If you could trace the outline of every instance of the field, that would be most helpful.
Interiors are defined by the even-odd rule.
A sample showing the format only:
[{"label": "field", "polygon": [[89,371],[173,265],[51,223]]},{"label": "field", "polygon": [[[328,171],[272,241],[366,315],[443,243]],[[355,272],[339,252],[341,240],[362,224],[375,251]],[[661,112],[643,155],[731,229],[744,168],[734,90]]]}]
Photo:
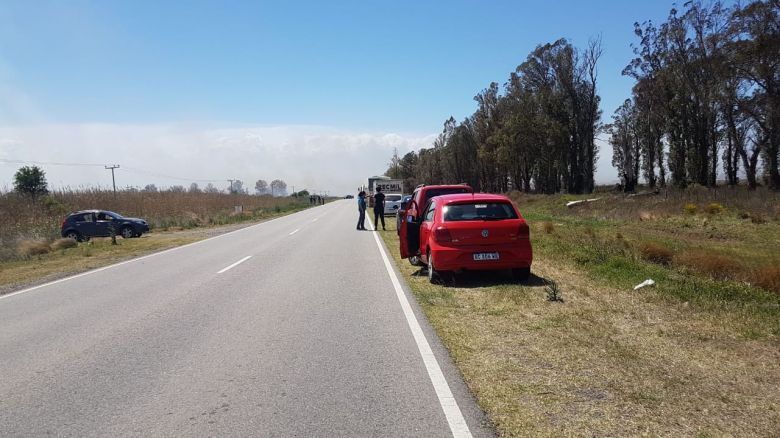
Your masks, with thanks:
[{"label": "field", "polygon": [[[381,233],[432,325],[438,332],[478,400],[502,436],[775,436],[780,428],[780,208],[777,195],[770,192],[692,190],[629,198],[609,192],[587,196],[600,200],[567,208],[565,203],[586,197],[562,196],[512,195],[531,226],[535,260],[532,278],[524,284],[514,284],[503,274],[464,274],[448,285],[430,285],[422,270],[399,259],[396,231]],[[657,285],[633,291],[633,286],[652,278]]]},{"label": "field", "polygon": [[[59,237],[61,223],[69,213],[84,209],[104,209],[114,211],[128,217],[139,217],[147,220],[152,230],[187,229],[206,226],[229,224],[258,219],[308,206],[308,199],[300,201],[290,198],[276,198],[269,196],[235,195],[212,193],[119,191],[115,197],[112,191],[96,190],[67,191],[55,191],[47,196],[36,199],[11,193],[0,194],[0,262],[28,258],[30,241],[44,241],[48,243]],[[243,212],[236,212],[235,206],[243,206]]]},{"label": "field", "polygon": [[[266,196],[163,192],[119,192],[115,198],[111,191],[88,190],[77,192],[68,191],[58,192],[36,200],[11,193],[0,194],[0,291],[0,295],[26,285],[54,279],[152,252],[196,241],[233,228],[244,222],[254,222],[301,210],[309,206],[308,198],[304,201]],[[59,238],[60,225],[69,212],[90,208],[98,208],[111,210],[130,217],[141,217],[149,222],[152,233],[136,239],[118,239],[114,246],[109,238],[95,238],[90,241],[76,244],[73,240]],[[235,206],[243,206],[242,211],[236,211]]]}]

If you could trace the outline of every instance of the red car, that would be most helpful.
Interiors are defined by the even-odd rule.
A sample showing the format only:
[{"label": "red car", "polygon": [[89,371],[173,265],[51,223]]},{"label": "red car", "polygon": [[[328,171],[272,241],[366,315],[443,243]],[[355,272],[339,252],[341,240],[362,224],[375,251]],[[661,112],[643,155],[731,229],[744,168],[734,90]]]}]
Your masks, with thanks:
[{"label": "red car", "polygon": [[401,228],[400,245],[401,258],[407,258],[419,253],[423,262],[427,264],[429,279],[433,282],[452,273],[467,270],[487,270],[510,269],[517,280],[524,280],[528,278],[532,261],[532,249],[530,239],[529,227],[511,200],[505,196],[479,193],[445,195],[432,198],[418,217],[408,216]]}]

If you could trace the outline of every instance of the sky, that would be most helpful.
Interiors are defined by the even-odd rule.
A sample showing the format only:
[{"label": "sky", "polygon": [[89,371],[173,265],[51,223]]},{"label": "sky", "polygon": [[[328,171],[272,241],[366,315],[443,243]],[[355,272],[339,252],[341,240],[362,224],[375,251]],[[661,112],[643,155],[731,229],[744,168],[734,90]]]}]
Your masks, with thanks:
[{"label": "sky", "polygon": [[[463,120],[475,111],[473,96],[493,81],[502,84],[536,46],[564,38],[583,48],[590,38],[601,37],[603,52],[598,68],[604,122],[631,92],[632,80],[620,74],[632,57],[633,22],[646,20],[663,21],[673,3],[665,1],[403,1],[384,2],[372,1],[89,1],[1,0],[0,5],[0,189],[12,188],[13,174],[23,162],[40,163],[52,188],[111,187],[111,174],[103,165],[117,164],[117,186],[213,184],[224,189],[228,179],[240,179],[251,188],[257,179],[286,181],[289,187],[348,194],[372,175],[383,173],[395,148],[401,154],[431,145],[447,117]],[[602,184],[617,181],[610,150],[602,133],[596,179]]]}]

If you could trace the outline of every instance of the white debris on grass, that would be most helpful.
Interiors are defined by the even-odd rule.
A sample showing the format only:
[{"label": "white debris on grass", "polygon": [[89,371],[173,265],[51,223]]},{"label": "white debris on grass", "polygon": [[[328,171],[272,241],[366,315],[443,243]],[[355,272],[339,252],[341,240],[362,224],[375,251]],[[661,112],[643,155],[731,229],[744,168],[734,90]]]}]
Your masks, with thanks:
[{"label": "white debris on grass", "polygon": [[572,201],[566,203],[566,207],[570,207],[578,205],[584,203],[588,202],[592,202],[600,200],[602,198],[591,198],[593,199],[588,199]]},{"label": "white debris on grass", "polygon": [[648,286],[653,286],[656,284],[654,280],[650,279],[648,279],[643,282],[637,285],[633,288],[633,290],[637,290]]}]

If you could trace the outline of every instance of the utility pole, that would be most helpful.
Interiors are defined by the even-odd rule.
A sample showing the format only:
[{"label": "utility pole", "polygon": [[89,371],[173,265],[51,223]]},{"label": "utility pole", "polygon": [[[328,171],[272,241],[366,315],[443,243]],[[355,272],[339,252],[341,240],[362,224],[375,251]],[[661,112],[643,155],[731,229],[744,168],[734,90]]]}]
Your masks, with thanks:
[{"label": "utility pole", "polygon": [[232,194],[233,192],[233,182],[236,180],[232,179],[228,179],[229,183],[230,183],[229,194]]},{"label": "utility pole", "polygon": [[116,192],[115,175],[114,170],[120,167],[120,166],[115,164],[110,166],[105,166],[105,169],[110,170],[111,170],[112,177],[112,181],[114,198],[116,198]]}]

